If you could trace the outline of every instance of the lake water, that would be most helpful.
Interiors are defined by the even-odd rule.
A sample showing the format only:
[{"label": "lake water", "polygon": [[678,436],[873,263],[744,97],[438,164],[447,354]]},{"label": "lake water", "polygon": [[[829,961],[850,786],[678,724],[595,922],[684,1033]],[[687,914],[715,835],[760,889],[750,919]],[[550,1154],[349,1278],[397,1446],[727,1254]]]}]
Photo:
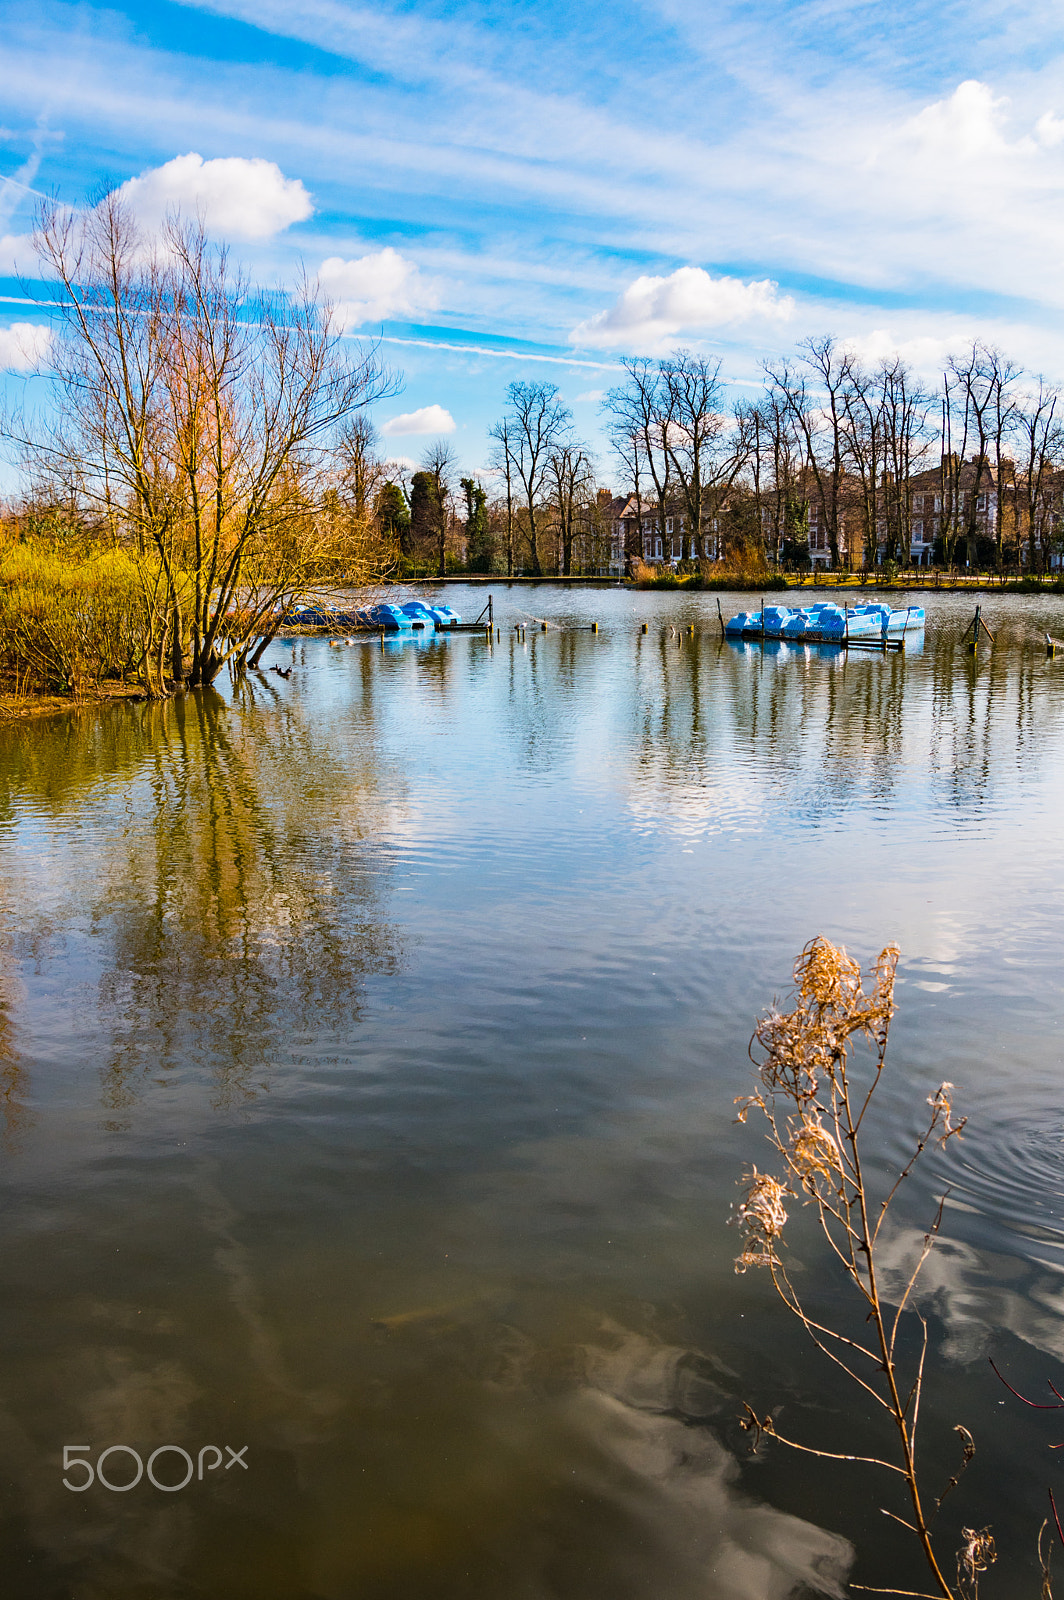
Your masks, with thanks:
[{"label": "lake water", "polygon": [[[856,1581],[925,1589],[888,1473],[750,1448],[736,1421],[746,1399],[807,1443],[865,1455],[890,1442],[884,1427],[779,1309],[764,1274],[735,1275],[728,1213],[743,1164],[770,1158],[756,1128],[735,1126],[733,1102],[752,1082],[747,1046],[756,1013],[787,989],[793,956],[820,931],[866,960],[890,939],[902,946],[896,1021],[871,1146],[876,1184],[905,1156],[927,1094],[949,1078],[968,1129],[912,1178],[900,1198],[889,1248],[899,1265],[951,1186],[922,1301],[932,1335],[922,1428],[931,1496],[954,1470],[956,1422],[976,1435],[976,1462],[942,1511],[947,1559],[958,1526],[992,1523],[1001,1555],[995,1594],[1036,1594],[1035,1536],[1059,1468],[1064,1416],[1026,1410],[993,1378],[989,1354],[1027,1394],[1064,1386],[1064,993],[1064,657],[1046,659],[1042,630],[1064,634],[1060,599],[982,599],[997,644],[972,658],[961,643],[973,596],[927,596],[927,638],[901,656],[735,646],[720,639],[714,596],[494,586],[498,641],[470,635],[332,649],[319,639],[277,645],[265,660],[294,666],[161,706],[121,705],[0,729],[0,1184],[0,1433],[3,1594],[34,1600],[686,1600],[776,1597]],[[805,1216],[789,1223],[791,1267],[820,1316],[853,1319]],[[135,1478],[138,1461],[171,1444],[203,1472],[172,1493]],[[186,1460],[174,1449],[154,1459],[158,1482],[180,1483]],[[450,585],[445,600],[472,618],[486,595]],[[64,1446],[104,1472],[83,1494]]]}]

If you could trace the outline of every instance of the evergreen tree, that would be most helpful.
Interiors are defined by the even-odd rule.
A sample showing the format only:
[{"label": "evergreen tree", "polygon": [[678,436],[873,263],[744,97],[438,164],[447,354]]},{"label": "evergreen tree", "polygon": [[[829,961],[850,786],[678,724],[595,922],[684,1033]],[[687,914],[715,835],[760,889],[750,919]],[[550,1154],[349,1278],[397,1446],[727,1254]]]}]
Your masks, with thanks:
[{"label": "evergreen tree", "polygon": [[466,521],[465,526],[467,567],[472,572],[490,572],[493,566],[494,544],[489,527],[486,502],[486,493],[480,483],[470,478],[461,478],[461,482],[466,504]]},{"label": "evergreen tree", "polygon": [[399,547],[402,553],[406,554],[409,541],[411,518],[409,508],[401,486],[389,480],[382,487],[377,498],[376,513],[381,533],[398,537]]},{"label": "evergreen tree", "polygon": [[422,470],[414,473],[411,482],[410,511],[410,540],[411,552],[416,558],[427,559],[439,541],[444,515],[444,507],[437,479],[431,471]]}]

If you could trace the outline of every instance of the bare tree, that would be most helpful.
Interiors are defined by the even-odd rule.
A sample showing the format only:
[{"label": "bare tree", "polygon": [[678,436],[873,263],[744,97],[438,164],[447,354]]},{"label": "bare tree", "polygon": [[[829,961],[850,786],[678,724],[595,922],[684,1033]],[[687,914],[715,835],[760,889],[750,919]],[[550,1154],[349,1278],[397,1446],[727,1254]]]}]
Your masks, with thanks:
[{"label": "bare tree", "polygon": [[991,386],[991,404],[992,410],[991,431],[994,451],[995,493],[994,538],[998,571],[1004,566],[1003,539],[1007,497],[1007,480],[1011,480],[1011,509],[1014,522],[1016,489],[1014,463],[1005,451],[1005,441],[1013,432],[1017,421],[1015,387],[1023,371],[995,348],[989,347],[986,352]]},{"label": "bare tree", "polygon": [[723,390],[720,380],[720,363],[680,350],[661,363],[660,370],[665,402],[662,420],[662,435],[674,478],[680,490],[687,515],[688,531],[699,555],[706,554],[704,543],[707,511],[718,515],[723,501],[743,467],[745,443],[741,431],[732,428],[733,418],[723,410]]},{"label": "bare tree", "polygon": [[436,550],[438,561],[437,576],[446,576],[446,537],[451,508],[451,492],[450,477],[455,465],[454,451],[447,441],[442,439],[436,441],[426,452],[422,461],[422,468],[432,479],[435,517]]},{"label": "bare tree", "polygon": [[785,547],[805,531],[802,510],[802,488],[801,481],[802,447],[794,426],[789,403],[774,385],[753,405],[737,408],[736,418],[744,440],[743,452],[751,473],[756,517],[763,547],[771,546],[773,559],[780,560]]},{"label": "bare tree", "polygon": [[816,489],[820,525],[826,533],[832,567],[839,567],[845,491],[845,400],[851,384],[847,356],[832,338],[811,338],[802,345],[801,367],[796,369],[786,362],[776,368],[766,368],[769,381],[781,401],[788,407],[793,423],[802,440],[807,465]]},{"label": "bare tree", "polygon": [[493,439],[492,462],[495,471],[503,477],[505,484],[505,501],[507,576],[512,577],[514,573],[514,523],[513,482],[515,474],[515,459],[513,446],[514,430],[511,418],[505,416],[489,429],[489,438]]},{"label": "bare tree", "polygon": [[636,508],[635,518],[621,518],[625,575],[631,574],[633,560],[642,557],[641,531],[642,505],[641,493],[644,469],[644,451],[640,433],[628,433],[622,421],[613,418],[609,430],[612,447],[622,470],[625,482],[630,485]]},{"label": "bare tree", "polygon": [[[974,568],[978,563],[978,526],[979,500],[989,468],[989,443],[993,437],[1001,383],[997,353],[975,341],[964,355],[951,358],[943,378],[943,433],[948,446],[943,455],[944,492],[948,492],[953,523],[966,542],[968,565]],[[965,466],[968,450],[974,444],[974,476],[971,482],[966,481]],[[949,448],[959,438],[959,452]]]},{"label": "bare tree", "polygon": [[[1060,393],[1039,377],[1037,390],[1017,398],[1014,417],[1014,431],[1020,447],[1020,470],[1017,488],[1018,500],[1021,490],[1030,572],[1046,572],[1052,526],[1052,513],[1047,503],[1047,491],[1053,465],[1059,458],[1064,440],[1060,422],[1055,418]],[[1021,538],[1023,531],[1017,528],[1017,539]]]},{"label": "bare tree", "polygon": [[560,445],[567,433],[572,420],[570,411],[560,399],[557,386],[546,382],[514,382],[509,385],[507,395],[510,410],[507,416],[490,430],[491,437],[501,443],[500,432],[505,429],[507,443],[503,447],[507,465],[522,485],[527,515],[532,572],[535,577],[542,573],[538,543],[539,527],[538,512],[553,450]]},{"label": "bare tree", "polygon": [[257,292],[231,265],[225,248],[210,246],[202,227],[171,218],[158,245],[143,237],[125,203],[112,193],[91,211],[75,212],[50,204],[40,214],[34,240],[46,274],[55,284],[60,332],[54,355],[55,423],[46,434],[21,434],[39,472],[75,486],[79,499],[122,540],[156,560],[162,612],[156,660],[143,668],[151,692],[162,693],[167,652],[174,681],[209,685],[228,660],[245,661],[253,640],[268,632],[328,566],[327,522],[314,514],[323,471],[341,429],[361,408],[396,389],[374,352],[358,357],[346,351],[330,308],[317,303],[313,285],[305,280],[291,298]]},{"label": "bare tree", "polygon": [[566,576],[572,575],[574,532],[582,506],[593,500],[596,486],[593,466],[585,446],[568,441],[555,447],[549,456],[548,473],[552,505],[559,536],[560,571]]},{"label": "bare tree", "polygon": [[[666,445],[669,393],[661,365],[646,358],[629,358],[622,361],[627,377],[626,382],[609,390],[603,404],[611,419],[610,430],[614,448],[620,455],[623,451],[631,473],[641,477],[640,467],[650,477],[657,503],[657,533],[664,540],[672,490],[672,462]],[[640,530],[642,526],[642,505],[638,482],[634,482]]]},{"label": "bare tree", "polygon": [[925,456],[928,445],[927,421],[931,400],[898,357],[882,361],[873,373],[865,370],[851,353],[845,356],[847,381],[841,392],[845,461],[861,484],[865,544],[864,565],[869,570],[875,563],[877,547],[882,541],[882,557],[887,561],[907,558],[910,548],[912,521],[911,477]]},{"label": "bare tree", "polygon": [[354,515],[363,520],[370,519],[379,492],[391,475],[389,464],[377,454],[375,430],[367,411],[358,411],[340,430],[336,458],[336,473],[346,500]]},{"label": "bare tree", "polygon": [[881,415],[881,433],[887,481],[884,488],[883,505],[888,540],[906,559],[910,553],[912,533],[912,478],[926,460],[931,444],[930,416],[934,400],[900,359],[896,357],[881,363],[877,374]]}]

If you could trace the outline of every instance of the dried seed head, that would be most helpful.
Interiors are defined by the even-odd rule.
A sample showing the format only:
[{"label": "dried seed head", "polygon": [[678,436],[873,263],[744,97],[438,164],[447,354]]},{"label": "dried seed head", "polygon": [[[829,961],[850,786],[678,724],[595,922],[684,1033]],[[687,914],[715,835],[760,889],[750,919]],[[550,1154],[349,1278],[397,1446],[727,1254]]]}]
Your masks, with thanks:
[{"label": "dried seed head", "polygon": [[957,1562],[958,1586],[962,1594],[975,1600],[978,1586],[978,1574],[986,1571],[997,1560],[995,1543],[988,1526],[978,1530],[966,1527],[961,1530],[962,1543],[958,1551]]},{"label": "dried seed head", "polygon": [[931,1130],[939,1132],[939,1141],[943,1146],[951,1136],[960,1134],[968,1118],[964,1118],[957,1124],[952,1123],[953,1108],[950,1096],[954,1088],[952,1083],[944,1082],[932,1096],[927,1097],[927,1103],[932,1111]]},{"label": "dried seed head", "polygon": [[818,1175],[835,1181],[843,1171],[841,1157],[835,1138],[817,1119],[808,1117],[803,1120],[787,1154],[788,1162],[794,1172],[804,1183],[811,1184]]},{"label": "dried seed head", "polygon": [[796,1003],[790,1013],[774,1008],[758,1023],[753,1040],[766,1053],[760,1067],[762,1081],[770,1093],[784,1095],[804,1110],[815,1100],[821,1078],[826,1075],[835,1086],[853,1034],[865,1033],[882,1052],[893,1013],[893,991],[898,955],[897,946],[886,946],[870,969],[868,993],[863,987],[860,968],[845,951],[819,935],[806,946],[794,967]]},{"label": "dried seed head", "polygon": [[776,1258],[775,1245],[787,1220],[783,1199],[788,1192],[784,1185],[774,1177],[761,1173],[755,1167],[744,1177],[745,1191],[742,1201],[734,1208],[733,1220],[743,1229],[743,1248],[735,1263],[737,1273],[742,1273],[750,1266],[770,1265]]}]

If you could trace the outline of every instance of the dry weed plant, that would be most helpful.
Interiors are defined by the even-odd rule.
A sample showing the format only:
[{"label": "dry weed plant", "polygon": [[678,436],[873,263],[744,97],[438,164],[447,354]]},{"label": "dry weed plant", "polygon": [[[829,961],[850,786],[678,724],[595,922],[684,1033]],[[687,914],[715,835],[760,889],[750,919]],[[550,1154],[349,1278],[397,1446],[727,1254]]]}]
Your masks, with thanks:
[{"label": "dry weed plant", "polygon": [[[816,937],[806,946],[794,967],[794,1007],[787,1012],[775,1007],[759,1021],[749,1048],[761,1080],[756,1093],[739,1101],[741,1122],[755,1109],[768,1121],[768,1141],[782,1161],[782,1177],[752,1169],[743,1177],[743,1195],[732,1216],[743,1236],[736,1271],[766,1267],[778,1293],[821,1351],[891,1417],[898,1437],[896,1460],[813,1449],[779,1434],[771,1417],[759,1417],[748,1404],[743,1424],[757,1445],[763,1434],[814,1457],[875,1465],[903,1478],[911,1507],[911,1520],[885,1512],[915,1534],[934,1579],[936,1600],[975,1600],[979,1576],[996,1558],[989,1530],[963,1529],[954,1585],[946,1579],[931,1533],[936,1514],[975,1454],[971,1434],[959,1425],[963,1460],[936,1500],[929,1502],[918,1475],[916,1447],[928,1336],[926,1321],[913,1305],[914,1289],[941,1225],[945,1195],[925,1236],[922,1250],[896,1305],[885,1302],[877,1256],[883,1226],[898,1191],[931,1140],[943,1145],[965,1126],[953,1120],[950,1083],[943,1083],[927,1100],[929,1115],[909,1160],[879,1201],[870,1194],[862,1161],[861,1134],[883,1070],[894,1003],[897,946],[884,948],[863,979],[859,964],[824,937]],[[789,1275],[782,1252],[789,1201],[813,1206],[832,1253],[865,1309],[868,1335],[856,1339],[819,1321],[807,1310]],[[909,1309],[920,1323],[921,1339],[914,1363],[902,1363],[898,1350],[899,1327]],[[870,1047],[859,1058],[854,1047],[863,1041]],[[914,1594],[893,1588],[871,1592]]]}]

